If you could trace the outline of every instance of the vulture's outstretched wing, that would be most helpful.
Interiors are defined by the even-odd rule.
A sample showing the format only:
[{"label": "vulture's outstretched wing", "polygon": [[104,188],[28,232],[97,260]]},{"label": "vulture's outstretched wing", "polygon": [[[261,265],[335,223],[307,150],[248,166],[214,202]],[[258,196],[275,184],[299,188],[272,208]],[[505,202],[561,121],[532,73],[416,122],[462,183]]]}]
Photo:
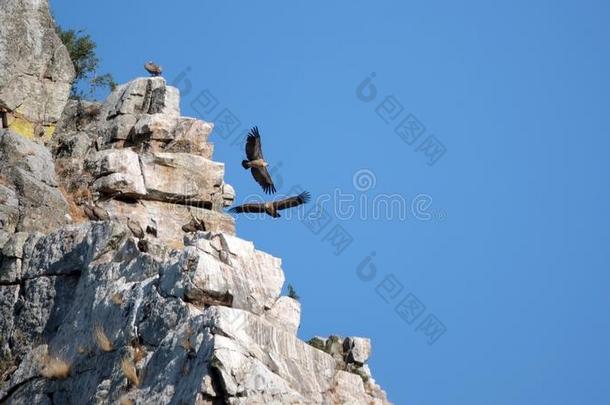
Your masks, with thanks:
[{"label": "vulture's outstretched wing", "polygon": [[274,206],[277,210],[281,210],[289,208],[294,207],[307,203],[311,197],[309,192],[305,191],[297,196],[293,196],[282,200],[275,201]]},{"label": "vulture's outstretched wing", "polygon": [[273,183],[273,181],[266,167],[261,168],[252,168],[251,171],[252,175],[257,183],[263,188],[264,192],[268,194],[271,193],[275,193],[276,189]]},{"label": "vulture's outstretched wing", "polygon": [[248,203],[239,206],[233,207],[229,210],[229,212],[234,213],[261,213],[265,212],[265,210],[264,203]]},{"label": "vulture's outstretched wing", "polygon": [[246,155],[249,161],[263,159],[262,147],[259,132],[256,126],[249,131],[246,144]]}]

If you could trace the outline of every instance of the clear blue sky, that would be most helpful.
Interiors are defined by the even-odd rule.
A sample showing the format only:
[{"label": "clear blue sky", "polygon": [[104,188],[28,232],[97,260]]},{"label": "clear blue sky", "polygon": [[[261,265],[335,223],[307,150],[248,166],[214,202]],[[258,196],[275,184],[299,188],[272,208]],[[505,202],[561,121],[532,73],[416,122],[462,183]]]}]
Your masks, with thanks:
[{"label": "clear blue sky", "polygon": [[[394,403],[419,405],[610,404],[610,183],[610,3],[602,1],[438,1],[244,2],[208,1],[108,1],[99,3],[52,0],[55,16],[63,26],[87,29],[98,43],[102,67],[122,83],[143,74],[142,63],[150,58],[162,64],[170,81],[188,66],[192,90],[182,100],[182,114],[213,120],[226,107],[241,121],[238,132],[255,123],[261,130],[267,159],[280,168],[282,192],[299,183],[318,197],[338,188],[369,200],[379,193],[400,194],[408,202],[420,194],[430,195],[432,219],[340,219],[329,204],[330,224],[316,235],[297,219],[237,220],[239,236],[254,241],[257,247],[283,259],[283,270],[302,298],[301,337],[335,334],[369,336],[373,341],[372,372]],[[240,166],[243,152],[215,133],[211,138],[216,144],[215,160],[226,162],[226,180],[236,187],[239,202],[259,188]],[[425,312],[409,326],[393,309],[410,292],[425,306]],[[411,113],[426,129],[413,145],[406,144],[394,131],[397,124]],[[324,236],[337,223],[350,233],[354,240],[338,257]],[[446,326],[446,333],[430,346],[418,325],[430,313]],[[418,145],[432,133],[447,151],[432,167]],[[219,103],[213,112],[199,115],[190,105],[193,98],[207,88]],[[373,71],[377,98],[367,103],[356,96],[356,87]],[[364,167],[375,175],[375,185],[362,193],[354,188],[353,174]],[[373,251],[374,279],[363,282],[356,267]],[[396,118],[387,103],[377,113],[375,108],[389,95],[405,108]]]}]

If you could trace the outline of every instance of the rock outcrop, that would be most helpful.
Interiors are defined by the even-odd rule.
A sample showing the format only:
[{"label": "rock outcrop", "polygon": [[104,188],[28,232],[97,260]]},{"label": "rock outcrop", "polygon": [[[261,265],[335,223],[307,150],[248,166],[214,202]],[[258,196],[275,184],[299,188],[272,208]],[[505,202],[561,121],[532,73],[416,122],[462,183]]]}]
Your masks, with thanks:
[{"label": "rock outcrop", "polygon": [[70,101],[59,124],[52,146],[63,187],[68,191],[75,206],[95,201],[96,205],[110,213],[111,218],[124,221],[133,220],[143,228],[154,230],[154,239],[174,247],[183,247],[183,234],[182,227],[194,218],[202,222],[206,231],[224,232],[234,236],[235,227],[233,218],[222,211],[232,203],[235,196],[233,188],[224,182],[224,164],[211,161],[213,146],[207,141],[214,125],[202,121],[180,116],[178,89],[167,85],[162,77],[137,79],[117,87],[103,104]]},{"label": "rock outcrop", "polygon": [[[301,313],[299,301],[280,295],[285,281],[280,260],[256,249],[253,243],[236,237],[234,219],[223,211],[236,198],[233,188],[224,182],[224,164],[212,161],[213,146],[208,140],[213,124],[180,115],[178,90],[166,84],[162,77],[136,79],[117,88],[103,104],[70,100],[63,112],[49,149],[5,129],[0,134],[0,403],[19,404],[91,403],[96,404],[388,404],[385,394],[372,378],[367,362],[372,350],[370,340],[358,337],[313,338],[308,344],[297,337]],[[38,18],[41,11],[48,13],[46,2],[0,1],[18,9],[22,18]],[[46,103],[46,94],[33,92],[25,85],[23,103]],[[61,67],[57,77],[70,77],[70,68]]]},{"label": "rock outcrop", "polygon": [[7,130],[0,130],[0,247],[12,232],[49,232],[71,222],[68,203],[59,188],[59,184],[56,178],[53,159],[51,153],[43,146],[32,142]]},{"label": "rock outcrop", "polygon": [[2,25],[0,29],[0,120],[3,126],[26,137],[47,138],[53,133],[55,124],[60,117],[68,98],[72,81],[75,73],[69,54],[56,32],[47,1],[35,0],[0,0],[0,10],[2,10]]},{"label": "rock outcrop", "polygon": [[[336,403],[355,404],[386,403],[385,395],[372,379],[364,363],[368,358],[371,345],[356,338],[339,343],[340,349],[304,343],[295,336],[300,316],[299,304],[280,294],[284,279],[279,260],[255,249],[251,243],[222,233],[199,232],[186,237],[184,249],[178,250],[158,246],[154,254],[140,252],[130,230],[118,221],[105,221],[66,226],[50,234],[15,232],[3,246],[0,268],[0,351],[3,357],[0,399],[12,403],[47,403],[49,397],[56,403],[115,403],[124,398],[140,403],[229,403],[233,404]],[[70,370],[67,376],[44,373],[50,362],[61,362]],[[126,372],[122,364],[124,360],[133,366],[135,377]],[[351,364],[364,371],[352,372]]]}]

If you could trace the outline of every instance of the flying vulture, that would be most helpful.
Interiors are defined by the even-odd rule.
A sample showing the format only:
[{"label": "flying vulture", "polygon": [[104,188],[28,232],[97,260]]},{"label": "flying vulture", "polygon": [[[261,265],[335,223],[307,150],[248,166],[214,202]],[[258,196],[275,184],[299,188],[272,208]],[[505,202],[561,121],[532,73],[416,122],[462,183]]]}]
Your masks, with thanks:
[{"label": "flying vulture", "polygon": [[256,181],[263,189],[265,193],[275,193],[276,189],[267,168],[268,165],[263,156],[260,135],[257,127],[255,126],[249,131],[245,147],[247,159],[242,161],[242,165],[246,170],[250,169],[253,176]]},{"label": "flying vulture", "polygon": [[151,61],[150,61],[144,64],[144,66],[145,70],[152,76],[160,76],[162,72],[162,67],[156,64]]},{"label": "flying vulture", "polygon": [[261,203],[249,203],[231,208],[228,212],[235,213],[265,213],[275,218],[280,217],[279,211],[289,208],[295,207],[308,202],[310,199],[310,195],[306,190],[297,196],[289,197],[285,199]]}]

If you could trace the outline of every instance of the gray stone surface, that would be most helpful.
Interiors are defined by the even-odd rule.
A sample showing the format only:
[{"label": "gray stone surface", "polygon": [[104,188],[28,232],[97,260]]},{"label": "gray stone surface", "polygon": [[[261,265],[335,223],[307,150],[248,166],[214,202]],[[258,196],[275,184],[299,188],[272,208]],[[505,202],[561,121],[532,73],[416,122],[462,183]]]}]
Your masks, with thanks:
[{"label": "gray stone surface", "polygon": [[[112,92],[102,107],[99,116],[98,126],[104,144],[126,141],[129,137],[131,142],[136,143],[153,128],[148,126],[156,122],[158,123],[152,126],[158,129],[163,125],[166,131],[171,131],[175,126],[179,116],[179,93],[177,89],[166,85],[165,79],[161,77],[140,78],[119,86]],[[141,119],[142,123],[138,124]],[[162,120],[163,124],[159,124]]]},{"label": "gray stone surface", "polygon": [[91,158],[86,164],[90,171],[96,179],[92,185],[93,190],[101,193],[110,195],[119,194],[129,196],[143,196],[147,194],[141,169],[139,158],[136,152],[129,149],[110,149],[100,151],[90,157]]},{"label": "gray stone surface", "polygon": [[[373,379],[366,363],[370,355],[369,339],[332,336],[305,343],[297,337],[301,313],[300,302],[280,295],[285,280],[280,259],[255,249],[254,244],[236,237],[234,219],[223,210],[235,200],[235,190],[224,182],[224,164],[211,161],[213,148],[208,139],[214,124],[179,116],[179,93],[160,77],[136,79],[117,88],[103,104],[70,102],[62,115],[49,150],[4,130],[0,134],[0,404],[118,403],[152,404],[388,404],[386,395]],[[107,211],[109,219],[93,222],[81,212],[85,205]],[[31,7],[46,7],[46,1],[26,2]],[[135,237],[128,224],[146,231]],[[182,228],[193,221],[201,225],[194,229]],[[17,1],[0,0],[1,5]]]},{"label": "gray stone surface", "polygon": [[50,151],[44,146],[31,141],[8,130],[4,130],[0,129],[0,162],[2,162],[1,171],[11,168],[20,168],[22,172],[27,173],[36,179],[49,186],[54,187],[58,185],[55,177],[54,162]]},{"label": "gray stone surface", "polygon": [[[62,403],[116,402],[125,395],[139,403],[211,403],[217,401],[233,404],[268,403],[387,403],[384,394],[356,373],[338,369],[341,364],[330,355],[298,339],[288,316],[268,316],[282,307],[294,308],[294,300],[279,295],[284,279],[277,259],[255,250],[252,244],[232,236],[203,232],[192,235],[183,250],[167,250],[155,255],[139,252],[129,230],[122,223],[107,221],[68,226],[48,235],[18,235],[2,252],[22,259],[22,270],[13,283],[0,286],[0,348],[11,373],[0,389],[0,399],[13,403],[30,403],[39,393],[46,393]],[[69,377],[56,379],[42,377],[41,370],[54,358],[64,360],[70,367]],[[120,365],[123,358],[131,359],[138,374],[138,386],[129,383]],[[93,335],[96,326],[102,329],[111,346],[110,351],[101,350]],[[220,259],[220,251],[228,252],[230,265]]]},{"label": "gray stone surface", "polygon": [[67,50],[56,33],[47,1],[37,0],[0,0],[0,10],[2,10],[2,27],[0,31],[0,106],[23,117],[28,121],[42,124],[53,123],[58,120],[67,101],[74,73],[74,69]]},{"label": "gray stone surface", "polygon": [[194,205],[201,205],[207,202],[214,203],[221,201],[222,197],[221,187],[223,182],[224,170],[224,164],[211,161],[199,156],[183,153],[157,153],[142,156],[142,170],[148,195],[152,198],[164,201],[174,201]]},{"label": "gray stone surface", "polygon": [[19,201],[16,193],[14,189],[10,188],[6,185],[0,183],[0,250],[5,242],[9,239],[11,234],[15,231],[19,221]]},{"label": "gray stone surface", "polygon": [[285,329],[289,333],[296,335],[300,324],[301,310],[301,306],[298,301],[286,296],[284,296],[279,298],[265,314],[265,319],[277,327]]},{"label": "gray stone surface", "polygon": [[[7,130],[0,130],[0,178],[3,183],[0,190],[0,201],[6,201],[0,204],[0,220],[3,232],[23,231],[30,232],[35,231],[48,232],[58,228],[70,221],[68,204],[58,187],[53,159],[50,152],[43,146],[26,139]],[[2,240],[6,239],[5,235]]]},{"label": "gray stone surface", "polygon": [[67,102],[60,119],[55,130],[59,133],[69,134],[83,132],[93,132],[97,131],[97,126],[102,107],[102,103],[83,100],[78,100],[72,99]]},{"label": "gray stone surface", "polygon": [[346,351],[347,355],[346,361],[350,363],[364,364],[370,356],[371,352],[371,344],[370,339],[366,338],[358,337],[347,337],[344,342],[344,350]]},{"label": "gray stone surface", "polygon": [[210,160],[214,149],[212,144],[208,142],[208,138],[213,129],[213,124],[203,121],[186,117],[181,117],[178,121],[171,141],[165,145],[164,150],[168,152],[180,152],[189,153],[201,156]]},{"label": "gray stone surface", "polygon": [[79,221],[85,218],[83,206],[93,203],[108,211],[111,217],[123,221],[134,219],[145,230],[149,225],[157,234],[147,238],[175,248],[183,247],[184,232],[181,228],[195,217],[201,221],[207,231],[235,234],[234,219],[222,211],[235,200],[235,190],[224,182],[224,164],[211,161],[212,145],[207,141],[214,125],[196,119],[179,116],[179,91],[167,85],[162,77],[139,78],[118,87],[103,104],[71,101],[64,112],[51,146],[63,189],[67,191],[73,219]]}]

